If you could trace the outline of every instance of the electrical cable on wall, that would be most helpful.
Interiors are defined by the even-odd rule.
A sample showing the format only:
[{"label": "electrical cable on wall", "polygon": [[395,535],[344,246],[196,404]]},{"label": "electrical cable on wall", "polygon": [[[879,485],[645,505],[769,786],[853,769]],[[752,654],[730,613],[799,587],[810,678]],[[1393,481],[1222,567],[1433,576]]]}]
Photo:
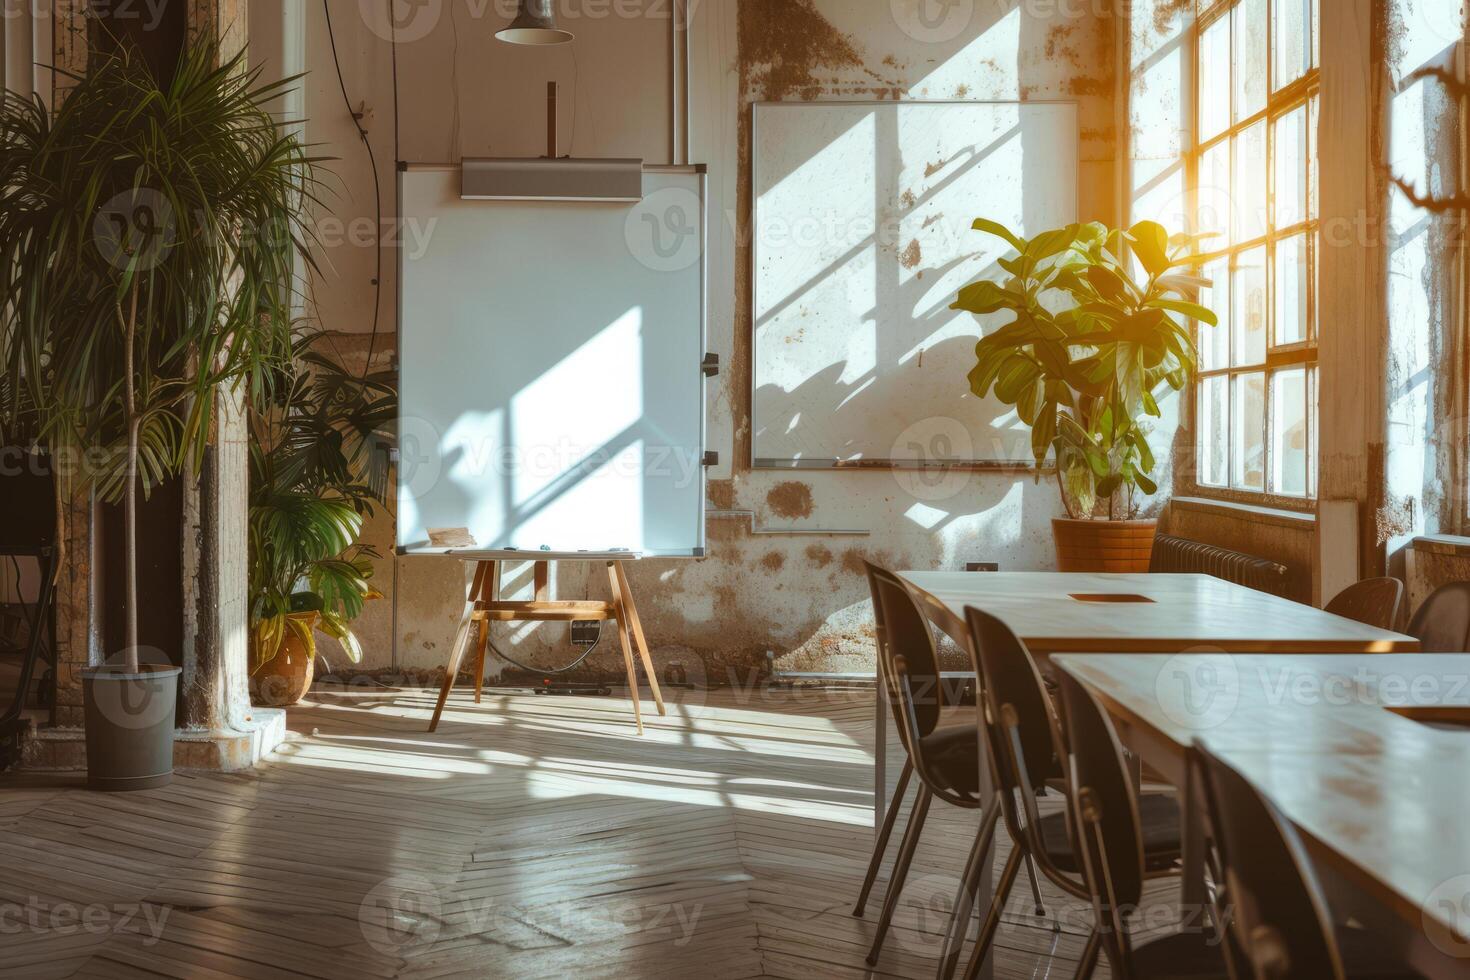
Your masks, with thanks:
[{"label": "electrical cable on wall", "polygon": [[[374,190],[376,221],[374,232],[376,249],[376,273],[374,277],[374,308],[369,345],[363,373],[365,379],[370,372],[380,324],[383,263],[382,254],[381,231],[383,215],[381,184],[376,158],[368,134],[355,110],[346,87],[334,32],[329,0],[323,0],[323,7],[331,50],[340,90],[349,115],[367,152],[371,167]],[[390,24],[392,0],[387,0],[390,6]]]}]

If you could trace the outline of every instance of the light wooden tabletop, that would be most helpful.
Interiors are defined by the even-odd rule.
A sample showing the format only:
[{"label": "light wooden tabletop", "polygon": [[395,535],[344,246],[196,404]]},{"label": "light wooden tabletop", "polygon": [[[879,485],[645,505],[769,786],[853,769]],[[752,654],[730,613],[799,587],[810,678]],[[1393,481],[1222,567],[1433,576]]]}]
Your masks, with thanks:
[{"label": "light wooden tabletop", "polygon": [[1386,653],[1418,651],[1416,639],[1370,627],[1320,610],[1205,575],[1020,572],[982,573],[913,571],[901,575],[922,593],[937,624],[957,640],[964,636],[964,607],[973,605],[1006,621],[1037,655],[1064,652],[1139,652],[1174,653],[1191,650],[1209,651],[1303,653],[1346,652]]},{"label": "light wooden tabletop", "polygon": [[1447,730],[1424,721],[1470,721],[1470,655],[1106,655],[1068,654],[1052,658],[1053,665],[1078,677],[1097,693],[1117,722],[1122,739],[1154,766],[1173,770],[1194,738],[1201,740],[1271,798],[1298,827],[1318,860],[1328,859],[1349,880],[1400,915],[1413,930],[1421,930],[1436,947],[1454,957],[1470,957],[1470,747],[1470,730]]}]

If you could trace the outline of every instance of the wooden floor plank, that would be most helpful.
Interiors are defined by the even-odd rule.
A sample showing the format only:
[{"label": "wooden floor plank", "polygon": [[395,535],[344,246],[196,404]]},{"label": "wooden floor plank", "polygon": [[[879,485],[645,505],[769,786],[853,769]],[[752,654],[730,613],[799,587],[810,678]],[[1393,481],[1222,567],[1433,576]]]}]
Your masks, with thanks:
[{"label": "wooden floor plank", "polygon": [[[635,977],[649,980],[932,976],[954,888],[979,814],[935,805],[878,968],[863,963],[884,893],[891,853],[865,919],[850,914],[871,848],[871,691],[668,691],[668,717],[649,715],[644,739],[629,730],[625,699],[551,699],[489,691],[481,705],[456,692],[437,734],[425,734],[433,694],[379,689],[323,693],[290,714],[291,740],[256,772],[228,775],[182,773],[164,789],[112,797],[34,775],[0,778],[0,903],[95,906],[114,924],[95,933],[64,934],[43,927],[0,936],[0,958],[17,976],[267,978]],[[1045,882],[1046,918],[1036,918],[1024,880],[1006,907],[996,949],[997,977],[1069,974],[1082,950],[1090,910]],[[141,904],[166,912],[161,922],[121,917]],[[900,768],[898,739],[889,739],[890,781]],[[1167,887],[1152,885],[1147,902],[1169,903]],[[1003,833],[996,860],[1010,852]]]}]

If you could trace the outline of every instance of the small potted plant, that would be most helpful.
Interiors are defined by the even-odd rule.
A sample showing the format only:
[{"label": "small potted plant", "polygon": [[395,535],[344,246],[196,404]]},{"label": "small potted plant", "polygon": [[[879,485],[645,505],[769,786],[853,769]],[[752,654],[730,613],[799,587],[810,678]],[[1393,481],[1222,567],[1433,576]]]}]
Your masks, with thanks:
[{"label": "small potted plant", "polygon": [[978,281],[963,288],[952,308],[982,315],[1009,313],[1014,319],[980,339],[968,384],[981,399],[991,395],[1011,407],[1031,430],[1032,452],[1039,472],[1053,458],[1067,518],[1053,521],[1059,566],[1064,571],[1147,571],[1157,522],[1138,519],[1138,494],[1156,494],[1155,457],[1148,440],[1152,420],[1162,416],[1156,396],[1163,390],[1181,391],[1196,371],[1197,357],[1189,322],[1217,326],[1217,316],[1191,299],[1211,283],[1189,272],[1196,261],[1196,237],[1172,237],[1156,222],[1140,222],[1125,232],[1096,223],[1072,225],[1025,240],[996,222],[978,218],[973,228],[1004,240],[1016,253],[999,261],[1004,279]]},{"label": "small potted plant", "polygon": [[38,100],[7,93],[0,114],[0,261],[7,273],[0,291],[0,355],[7,384],[0,389],[0,430],[24,432],[34,447],[89,461],[77,487],[124,504],[126,647],[82,672],[89,785],[102,790],[145,789],[171,779],[179,668],[170,655],[150,664],[138,647],[137,495],[174,474],[198,473],[215,428],[215,400],[223,389],[258,398],[268,384],[270,366],[290,358],[290,293],[297,256],[308,256],[309,233],[301,221],[315,186],[304,147],[266,108],[293,80],[262,85],[241,55],[223,63],[215,44],[189,46],[168,85],[160,85],[143,58],[131,50],[95,55],[55,113]]},{"label": "small potted plant", "polygon": [[352,663],[361,662],[361,645],[350,627],[369,600],[381,597],[371,584],[376,550],[360,542],[365,517],[386,500],[388,481],[387,447],[398,404],[390,373],[354,375],[318,350],[320,336],[306,333],[297,340],[295,356],[276,381],[277,397],[251,414],[250,580],[252,641],[251,693],[258,705],[281,707],[299,703],[311,686],[315,670],[317,630],[337,640]]}]

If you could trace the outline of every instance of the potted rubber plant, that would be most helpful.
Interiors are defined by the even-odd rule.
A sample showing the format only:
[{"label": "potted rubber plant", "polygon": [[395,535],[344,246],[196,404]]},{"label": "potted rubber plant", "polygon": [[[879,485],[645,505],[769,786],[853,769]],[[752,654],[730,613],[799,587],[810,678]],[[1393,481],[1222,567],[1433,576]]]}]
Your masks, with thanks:
[{"label": "potted rubber plant", "polygon": [[1052,458],[1067,517],[1053,521],[1057,552],[1062,571],[1147,571],[1157,521],[1138,519],[1138,496],[1156,494],[1155,457],[1148,441],[1152,420],[1162,416],[1157,397],[1165,390],[1182,391],[1198,367],[1191,320],[1215,328],[1217,316],[1192,298],[1211,283],[1190,272],[1197,260],[1197,237],[1169,235],[1160,224],[1144,221],[1123,232],[1098,223],[1070,225],[1025,239],[998,223],[981,218],[973,228],[1003,240],[1015,253],[998,262],[1005,275],[1000,281],[982,280],[963,287],[952,307],[979,315],[1010,314],[1011,320],[980,339],[968,385],[975,396],[996,398],[1013,409],[1031,432],[1031,450],[1039,473]]},{"label": "potted rubber plant", "polygon": [[100,790],[139,789],[164,784],[171,776],[179,666],[142,662],[138,645],[137,495],[175,475],[199,472],[217,425],[216,397],[262,398],[275,367],[291,357],[290,295],[297,256],[310,260],[302,216],[315,201],[312,162],[302,145],[265,108],[295,79],[263,84],[241,55],[221,63],[217,46],[206,43],[187,47],[171,80],[162,85],[135,50],[96,54],[56,110],[7,92],[0,119],[0,344],[9,394],[0,414],[25,413],[11,424],[28,428],[35,445],[86,462],[73,486],[124,504],[126,647],[83,673],[89,783]]},{"label": "potted rubber plant", "polygon": [[327,345],[322,334],[304,332],[296,342],[296,355],[273,389],[277,396],[251,412],[250,537],[251,695],[256,704],[283,708],[301,701],[314,680],[318,631],[338,641],[350,662],[361,662],[361,646],[351,627],[367,601],[381,597],[371,583],[377,551],[361,542],[365,518],[387,502],[389,471],[388,453],[398,401],[391,372],[352,374],[322,349]]}]

